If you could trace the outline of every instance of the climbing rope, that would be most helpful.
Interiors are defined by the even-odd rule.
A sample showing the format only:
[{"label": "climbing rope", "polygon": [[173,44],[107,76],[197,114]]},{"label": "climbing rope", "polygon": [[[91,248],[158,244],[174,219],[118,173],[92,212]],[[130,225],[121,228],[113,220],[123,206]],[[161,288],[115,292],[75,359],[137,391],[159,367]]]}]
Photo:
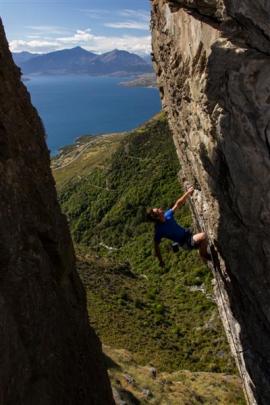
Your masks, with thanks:
[{"label": "climbing rope", "polygon": [[233,334],[230,328],[229,317],[227,312],[227,308],[224,302],[223,298],[222,289],[220,284],[219,273],[213,253],[216,249],[213,241],[207,230],[203,216],[200,216],[198,212],[195,204],[192,197],[190,197],[189,202],[193,215],[196,219],[198,227],[201,231],[205,232],[210,243],[210,253],[212,265],[213,270],[216,275],[217,285],[222,306],[226,319],[228,325],[228,329],[234,349],[238,362],[240,375],[242,379],[243,385],[242,383],[244,393],[247,401],[248,405],[253,405],[250,401],[246,384],[244,377],[244,373],[242,369],[242,364],[240,361],[240,355],[244,351],[239,351]]}]

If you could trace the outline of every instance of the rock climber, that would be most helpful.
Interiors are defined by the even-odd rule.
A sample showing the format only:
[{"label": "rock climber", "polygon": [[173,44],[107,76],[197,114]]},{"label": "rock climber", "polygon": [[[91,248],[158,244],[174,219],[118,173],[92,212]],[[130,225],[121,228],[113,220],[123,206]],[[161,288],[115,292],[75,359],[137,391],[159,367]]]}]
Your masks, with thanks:
[{"label": "rock climber", "polygon": [[173,241],[173,250],[177,251],[178,246],[186,246],[188,250],[198,249],[201,257],[204,262],[210,259],[210,255],[207,251],[208,244],[206,232],[201,232],[193,235],[190,230],[184,228],[175,221],[174,214],[176,210],[182,207],[194,192],[194,188],[190,187],[175,203],[172,208],[165,211],[161,208],[152,208],[147,210],[147,219],[155,224],[154,238],[155,254],[159,261],[160,266],[164,268],[165,264],[160,253],[160,244],[162,237]]}]

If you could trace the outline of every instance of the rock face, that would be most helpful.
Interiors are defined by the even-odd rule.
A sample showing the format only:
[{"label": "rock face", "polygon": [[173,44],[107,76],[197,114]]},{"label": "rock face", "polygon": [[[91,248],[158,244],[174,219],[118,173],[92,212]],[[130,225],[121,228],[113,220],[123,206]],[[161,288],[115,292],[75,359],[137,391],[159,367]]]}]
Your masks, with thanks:
[{"label": "rock face", "polygon": [[175,143],[182,167],[181,178],[197,186],[194,201],[194,216],[201,227],[207,230],[212,247],[216,285],[216,294],[222,320],[244,384],[244,389],[248,402],[268,405],[270,401],[270,242],[269,234],[270,224],[270,27],[270,3],[263,0],[194,0],[152,0],[153,59],[164,108],[167,112]]},{"label": "rock face", "polygon": [[0,188],[1,192],[0,207],[0,346],[0,404],[7,405],[113,404],[112,394],[107,374],[102,359],[101,346],[93,330],[89,328],[84,291],[75,269],[74,253],[65,217],[60,212],[53,179],[50,170],[49,156],[45,142],[45,136],[41,121],[31,104],[29,95],[20,80],[20,72],[13,62],[4,33],[3,27],[0,20]]}]

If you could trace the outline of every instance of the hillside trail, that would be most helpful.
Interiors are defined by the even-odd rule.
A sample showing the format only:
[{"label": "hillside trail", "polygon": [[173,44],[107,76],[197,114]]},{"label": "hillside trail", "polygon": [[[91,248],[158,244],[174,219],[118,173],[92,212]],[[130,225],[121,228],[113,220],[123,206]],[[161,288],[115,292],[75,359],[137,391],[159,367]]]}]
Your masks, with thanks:
[{"label": "hillside trail", "polygon": [[92,145],[94,141],[92,140],[88,142],[79,153],[79,154],[76,155],[72,160],[65,164],[61,166],[57,167],[54,168],[55,172],[57,170],[59,170],[67,167],[76,161],[89,147],[90,146]]}]

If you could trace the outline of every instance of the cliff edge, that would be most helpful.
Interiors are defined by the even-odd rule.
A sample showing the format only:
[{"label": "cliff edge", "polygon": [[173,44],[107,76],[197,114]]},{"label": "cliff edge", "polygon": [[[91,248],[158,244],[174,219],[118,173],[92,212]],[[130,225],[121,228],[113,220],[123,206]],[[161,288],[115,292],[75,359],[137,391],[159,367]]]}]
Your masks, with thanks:
[{"label": "cliff edge", "polygon": [[20,72],[13,62],[0,20],[0,188],[1,192],[0,207],[0,346],[0,404],[9,405],[110,404],[114,403],[106,370],[102,358],[101,345],[94,332],[89,326],[86,308],[85,294],[75,268],[74,252],[65,217],[61,214],[57,199],[54,182],[51,174],[49,154],[46,146],[44,129],[36,111],[32,106],[28,92],[20,80]]},{"label": "cliff edge", "polygon": [[153,60],[164,108],[168,115],[182,169],[181,174],[182,179],[198,187],[194,200],[194,216],[199,226],[207,231],[212,247],[216,285],[216,295],[222,320],[244,384],[244,389],[248,403],[270,404],[270,262],[270,190],[269,186],[270,158],[270,30],[269,26],[270,4],[262,0],[255,1],[249,0],[152,0]]}]

